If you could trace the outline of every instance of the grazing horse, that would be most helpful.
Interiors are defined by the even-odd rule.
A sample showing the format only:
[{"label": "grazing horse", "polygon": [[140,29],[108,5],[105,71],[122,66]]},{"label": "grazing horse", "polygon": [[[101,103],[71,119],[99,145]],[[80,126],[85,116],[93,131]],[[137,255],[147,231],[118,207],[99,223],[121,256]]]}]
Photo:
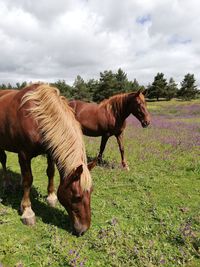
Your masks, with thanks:
[{"label": "grazing horse", "polygon": [[0,97],[6,94],[17,91],[18,90],[12,89],[2,89],[4,90],[0,90]]},{"label": "grazing horse", "polygon": [[66,99],[61,97],[58,89],[44,84],[32,84],[19,91],[15,90],[7,90],[10,92],[0,94],[0,161],[5,168],[6,157],[4,150],[18,153],[18,157],[22,176],[22,182],[24,193],[21,203],[22,219],[23,223],[30,225],[35,224],[35,215],[31,207],[30,195],[30,191],[33,179],[31,168],[31,159],[40,154],[48,154],[48,163],[47,174],[49,178],[48,192],[48,196],[51,200],[51,196],[55,197],[53,181],[54,166],[52,162],[55,162],[60,174],[60,182],[57,193],[60,203],[64,206],[68,213],[72,223],[74,232],[78,236],[82,234],[90,227],[91,217],[91,211],[90,204],[92,188],[92,182],[89,170],[93,167],[92,163],[87,166],[87,161],[81,128],[75,117],[73,112],[67,103]]},{"label": "grazing horse", "polygon": [[80,123],[82,127],[83,133],[88,136],[102,136],[101,141],[100,147],[100,151],[98,155],[98,161],[101,162],[102,160],[102,155],[109,137],[113,135],[116,137],[121,155],[121,162],[124,169],[130,170],[124,156],[123,134],[126,124],[126,118],[132,113],[141,123],[143,127],[147,127],[150,123],[150,115],[147,109],[144,94],[145,96],[146,91],[142,93],[139,91],[135,93],[127,93],[115,95],[108,99],[104,100],[98,104],[94,103],[87,103],[82,101],[76,100],[69,101],[69,105],[74,109],[76,118]]}]

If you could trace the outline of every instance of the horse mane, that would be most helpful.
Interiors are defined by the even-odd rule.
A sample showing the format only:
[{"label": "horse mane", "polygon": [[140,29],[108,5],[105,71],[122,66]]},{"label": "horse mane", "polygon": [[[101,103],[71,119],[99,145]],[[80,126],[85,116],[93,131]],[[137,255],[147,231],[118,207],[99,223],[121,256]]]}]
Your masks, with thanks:
[{"label": "horse mane", "polygon": [[39,87],[34,88],[34,84],[29,87],[33,87],[34,89],[26,92],[22,98],[21,106],[25,104],[27,101],[31,101],[35,104],[30,108],[28,110],[33,117],[38,122],[38,127],[42,137],[42,142],[46,145],[47,149],[51,151],[53,159],[56,161],[58,169],[64,172],[65,177],[66,176],[81,164],[83,165],[83,173],[82,173],[80,182],[82,190],[90,190],[92,183],[90,173],[87,167],[87,161],[83,137],[80,124],[75,118],[74,112],[68,104],[66,99],[62,96],[60,96],[60,92],[57,88],[49,86],[48,84],[39,84]]},{"label": "horse mane", "polygon": [[117,115],[121,112],[123,105],[124,101],[126,101],[129,95],[133,93],[121,93],[116,95],[109,97],[111,98],[106,99],[101,102],[100,101],[99,108],[102,107],[104,107],[105,108],[107,112],[111,112],[115,115]]}]

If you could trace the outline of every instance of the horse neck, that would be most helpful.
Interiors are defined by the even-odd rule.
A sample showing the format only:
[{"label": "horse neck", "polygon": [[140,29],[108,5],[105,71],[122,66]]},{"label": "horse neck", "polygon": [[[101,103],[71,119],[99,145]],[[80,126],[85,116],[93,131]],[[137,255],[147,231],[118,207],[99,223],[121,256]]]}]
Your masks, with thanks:
[{"label": "horse neck", "polygon": [[[128,116],[129,116],[131,112],[130,107],[129,95],[127,94],[123,94],[125,95],[122,95],[120,100],[121,102],[120,104],[116,104],[116,102],[113,106],[114,111],[115,109],[115,115],[116,119],[123,121],[125,121]],[[115,104],[115,108],[114,106]]]}]

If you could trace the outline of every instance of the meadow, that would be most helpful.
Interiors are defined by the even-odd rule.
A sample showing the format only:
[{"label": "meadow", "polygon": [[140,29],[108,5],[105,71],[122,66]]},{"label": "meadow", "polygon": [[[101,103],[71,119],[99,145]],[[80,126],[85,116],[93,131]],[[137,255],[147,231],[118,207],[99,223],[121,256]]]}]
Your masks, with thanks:
[{"label": "meadow", "polygon": [[[115,138],[110,138],[104,154],[104,161],[102,166],[97,166],[92,172],[94,191],[92,195],[92,226],[84,236],[77,238],[71,234],[68,217],[66,212],[58,202],[56,208],[48,207],[46,201],[47,192],[46,161],[45,157],[41,156],[34,159],[32,164],[34,179],[32,190],[32,205],[35,212],[37,222],[35,226],[29,227],[22,225],[18,211],[22,195],[20,184],[20,173],[17,156],[7,152],[9,173],[13,182],[13,188],[11,192],[6,192],[2,187],[2,171],[0,167],[0,267],[42,267],[50,266],[54,267],[79,266],[127,266],[148,267],[159,266],[174,267],[179,266],[196,267],[200,266],[200,126],[200,100],[186,102],[173,100],[168,102],[162,101],[148,103],[148,108],[152,115],[152,125],[144,130],[133,116],[128,118],[128,123],[125,133],[125,153],[130,168],[130,172],[120,169],[120,156]],[[85,137],[85,141],[88,158],[94,158],[99,150],[100,138],[93,138]],[[56,174],[56,184],[58,185],[58,174]]]}]

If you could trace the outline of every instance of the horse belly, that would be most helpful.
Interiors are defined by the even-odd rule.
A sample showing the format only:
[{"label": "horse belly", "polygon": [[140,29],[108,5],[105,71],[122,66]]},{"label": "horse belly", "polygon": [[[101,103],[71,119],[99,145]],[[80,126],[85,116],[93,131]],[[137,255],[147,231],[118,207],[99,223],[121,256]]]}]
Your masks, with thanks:
[{"label": "horse belly", "polygon": [[100,136],[104,133],[103,132],[97,129],[93,130],[95,129],[93,129],[82,127],[83,134],[87,136],[96,137]]},{"label": "horse belly", "polygon": [[89,136],[100,136],[104,133],[99,125],[95,119],[88,116],[89,117],[85,116],[81,118],[79,118],[81,117],[77,118],[81,125],[82,129],[84,135]]},{"label": "horse belly", "polygon": [[9,151],[11,152],[18,153],[18,149],[16,145],[14,144],[16,143],[12,143],[11,140],[6,139],[8,138],[2,137],[0,134],[0,148],[3,150]]}]

